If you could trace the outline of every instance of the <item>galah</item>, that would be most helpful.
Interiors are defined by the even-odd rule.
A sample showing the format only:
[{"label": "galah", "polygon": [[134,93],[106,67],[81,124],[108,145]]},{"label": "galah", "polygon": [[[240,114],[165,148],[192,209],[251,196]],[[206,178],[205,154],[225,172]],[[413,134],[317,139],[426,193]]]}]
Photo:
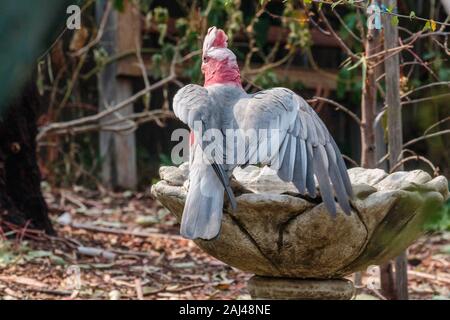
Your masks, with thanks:
[{"label": "galah", "polygon": [[[226,32],[215,27],[210,27],[204,40],[201,69],[205,79],[203,86],[189,84],[178,91],[173,100],[173,107],[176,117],[189,126],[193,135],[190,148],[189,173],[189,186],[181,223],[181,235],[189,239],[203,239],[208,240],[216,237],[220,232],[225,192],[230,201],[231,208],[235,211],[237,204],[229,183],[234,167],[249,165],[249,157],[262,165],[267,165],[276,170],[279,177],[284,181],[293,183],[300,193],[316,198],[316,189],[315,176],[318,182],[323,203],[332,217],[336,217],[337,211],[334,199],[335,195],[342,210],[349,216],[351,211],[349,201],[352,196],[352,188],[342,156],[335,142],[322,121],[306,101],[289,89],[283,88],[274,88],[250,94],[243,89],[236,57],[228,47]],[[223,144],[230,132],[248,129],[257,131],[278,132],[278,135],[270,134],[229,145]],[[222,142],[204,138],[209,129],[223,136]],[[205,156],[206,149],[212,145],[219,149]],[[231,153],[233,153],[232,161],[219,161]],[[258,152],[259,148],[268,148],[272,151],[267,154]],[[243,156],[238,154],[237,149],[245,151]]]}]

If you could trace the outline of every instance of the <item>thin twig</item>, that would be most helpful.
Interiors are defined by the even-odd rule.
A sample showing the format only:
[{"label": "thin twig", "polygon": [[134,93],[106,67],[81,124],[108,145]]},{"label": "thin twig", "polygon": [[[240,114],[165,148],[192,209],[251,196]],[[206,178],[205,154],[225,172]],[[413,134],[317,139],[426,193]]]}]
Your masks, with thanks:
[{"label": "thin twig", "polygon": [[359,42],[362,43],[362,39],[355,34],[347,25],[340,15],[336,10],[333,10],[334,15],[337,17],[341,24],[352,37]]},{"label": "thin twig", "polygon": [[144,298],[142,284],[139,278],[136,278],[135,281],[135,287],[138,300],[144,300]]},{"label": "thin twig", "polygon": [[86,124],[92,122],[97,122],[101,119],[127,106],[151,91],[159,88],[173,80],[176,75],[172,74],[167,77],[155,83],[149,87],[142,90],[121,102],[114,106],[108,109],[102,111],[94,115],[89,116],[69,121],[64,122],[54,123],[42,128],[39,133],[37,137],[38,142],[46,135],[52,131],[62,130]]},{"label": "thin twig", "polygon": [[430,131],[441,124],[450,120],[450,116],[448,117],[447,117],[433,124],[424,131],[424,135],[425,135]]},{"label": "thin twig", "polygon": [[337,102],[333,100],[321,97],[314,96],[312,100],[312,101],[316,100],[325,102],[336,107],[336,110],[339,110],[344,112],[348,115],[360,126],[361,124],[361,119],[354,113],[347,108],[343,106]]},{"label": "thin twig", "polygon": [[450,279],[445,278],[437,275],[433,275],[422,272],[416,271],[411,270],[410,272],[409,270],[409,274],[414,276],[417,277],[425,279],[432,280],[439,282],[444,282],[442,283],[450,284]]},{"label": "thin twig", "polygon": [[354,160],[348,156],[343,154],[342,157],[356,167],[360,167],[360,165]]},{"label": "thin twig", "polygon": [[23,290],[24,290],[32,292],[42,293],[46,294],[62,296],[71,296],[73,292],[72,291],[62,290],[48,289],[44,288],[30,287],[24,287]]},{"label": "thin twig", "polygon": [[450,93],[444,93],[446,94],[442,94],[428,97],[412,100],[406,101],[404,101],[400,104],[404,105],[413,104],[427,101],[432,100],[434,100],[449,96],[450,96]]},{"label": "thin twig", "polygon": [[125,230],[94,226],[94,225],[78,223],[74,222],[70,226],[74,228],[103,233],[115,234],[122,235],[126,235],[135,237],[150,238],[152,237],[157,238],[165,238],[173,240],[184,240],[181,236],[165,234],[157,233],[153,233],[134,231]]},{"label": "thin twig", "polygon": [[342,48],[352,59],[356,61],[360,60],[360,56],[359,58],[346,44],[340,36],[336,33],[328,20],[324,14],[322,10],[319,10],[319,14],[321,18],[327,27],[329,31],[333,36],[339,43]]},{"label": "thin twig", "polygon": [[436,86],[447,85],[445,86],[450,86],[450,81],[442,81],[440,82],[435,82],[418,87],[407,92],[402,95],[401,98],[403,98],[412,94],[418,91],[422,90]]},{"label": "thin twig", "polygon": [[439,173],[439,171],[433,164],[430,160],[423,156],[417,155],[413,156],[412,156],[404,158],[396,164],[390,169],[390,173],[393,173],[405,163],[411,161],[421,161],[429,165],[433,171],[433,173],[436,177]]},{"label": "thin twig", "polygon": [[77,57],[86,53],[93,47],[99,43],[103,35],[112,7],[112,2],[108,1],[100,23],[100,25],[96,35],[95,39],[82,48],[80,49],[76,52],[71,55]]},{"label": "thin twig", "polygon": [[128,120],[132,120],[138,125],[145,123],[155,121],[160,127],[162,120],[173,118],[174,116],[173,112],[164,111],[160,110],[154,110],[150,111],[145,111],[140,113],[136,113],[125,116],[119,119],[116,119],[100,124],[99,123],[74,127],[59,129],[50,132],[48,135],[62,135],[69,134],[73,135],[78,134],[95,131],[108,131],[113,132],[120,133],[123,128],[118,126],[120,124]]},{"label": "thin twig", "polygon": [[[427,139],[439,136],[446,134],[450,134],[450,129],[446,130],[444,130],[431,134],[424,135],[415,139],[409,141],[403,145],[403,149],[411,145],[421,141]],[[378,165],[382,164],[385,161],[389,158],[390,154],[391,153],[387,153],[378,161]],[[401,154],[403,154],[404,151],[403,150]]]},{"label": "thin twig", "polygon": [[146,67],[144,61],[142,57],[141,48],[140,44],[136,38],[136,55],[138,62],[138,64],[141,70],[142,76],[145,86],[146,89],[150,87],[149,79]]},{"label": "thin twig", "polygon": [[444,130],[434,133],[425,135],[415,139],[409,141],[403,145],[403,149],[404,148],[411,145],[421,141],[427,139],[439,136],[446,134],[450,134],[450,129],[446,130]]}]

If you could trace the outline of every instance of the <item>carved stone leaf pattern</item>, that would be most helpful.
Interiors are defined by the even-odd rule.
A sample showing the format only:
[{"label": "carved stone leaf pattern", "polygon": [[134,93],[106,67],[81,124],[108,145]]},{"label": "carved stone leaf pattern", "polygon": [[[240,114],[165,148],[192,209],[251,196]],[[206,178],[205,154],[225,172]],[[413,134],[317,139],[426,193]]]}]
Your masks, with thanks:
[{"label": "carved stone leaf pattern", "polygon": [[[233,214],[225,203],[221,233],[211,241],[197,240],[195,241],[203,250],[226,263],[241,270],[259,275],[305,278],[330,278],[349,274],[373,264],[379,264],[393,257],[407,247],[421,234],[423,224],[427,217],[440,207],[448,196],[448,186],[446,178],[442,176],[433,179],[425,172],[418,170],[407,172],[398,172],[389,175],[380,169],[355,168],[348,170],[355,196],[352,202],[352,216],[346,216],[339,208],[336,220],[330,217],[320,200],[320,196],[316,199],[310,199],[299,194],[293,185],[281,181],[272,169],[253,166],[234,170],[233,189],[237,195],[238,209]],[[152,186],[152,194],[170,211],[180,220],[187,191],[188,166],[184,164],[179,167],[162,167],[160,171],[161,181]]]}]

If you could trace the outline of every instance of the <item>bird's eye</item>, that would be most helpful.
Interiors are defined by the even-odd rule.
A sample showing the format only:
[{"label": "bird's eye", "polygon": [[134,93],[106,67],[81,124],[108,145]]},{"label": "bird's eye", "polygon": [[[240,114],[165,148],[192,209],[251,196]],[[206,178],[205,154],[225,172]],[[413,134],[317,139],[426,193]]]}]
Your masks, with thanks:
[{"label": "bird's eye", "polygon": [[203,62],[208,62],[209,58],[208,60],[208,57],[204,56],[203,58]]}]

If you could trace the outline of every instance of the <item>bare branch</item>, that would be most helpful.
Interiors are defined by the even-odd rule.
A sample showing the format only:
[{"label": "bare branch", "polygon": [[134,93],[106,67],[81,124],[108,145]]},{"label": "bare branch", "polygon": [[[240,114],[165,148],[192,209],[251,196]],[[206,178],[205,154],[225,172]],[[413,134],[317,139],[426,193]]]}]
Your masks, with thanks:
[{"label": "bare branch", "polygon": [[342,155],[342,157],[356,167],[360,167],[360,165],[354,160],[353,159],[346,155]]},{"label": "bare branch", "polygon": [[424,156],[416,155],[415,156],[411,156],[406,158],[401,159],[401,161],[400,161],[391,168],[390,173],[394,172],[405,163],[411,161],[421,161],[429,165],[432,170],[433,170],[433,173],[436,177],[439,173],[439,169],[435,167],[431,161],[425,157]]},{"label": "bare branch", "polygon": [[96,35],[95,39],[82,48],[80,49],[76,52],[71,55],[77,57],[86,53],[93,47],[99,43],[103,35],[112,7],[112,2],[108,1],[103,15],[100,24],[99,28]]},{"label": "bare branch", "polygon": [[447,117],[435,123],[429,127],[424,131],[424,135],[425,135],[434,128],[445,122],[446,122],[450,120],[450,116],[448,117]]},{"label": "bare branch", "polygon": [[347,24],[342,18],[339,13],[335,10],[333,10],[334,15],[337,17],[341,24],[352,37],[357,41],[361,43],[362,43],[362,39],[355,34],[347,25]]},{"label": "bare branch", "polygon": [[329,31],[337,40],[344,51],[355,61],[360,60],[360,57],[359,57],[354,53],[352,51],[343,40],[334,30],[330,23],[324,14],[322,10],[319,10],[319,13],[320,17],[323,21],[327,27]]},{"label": "bare branch", "polygon": [[290,50],[289,53],[279,60],[275,62],[271,63],[264,64],[262,67],[255,69],[245,68],[242,72],[243,75],[246,76],[258,75],[266,71],[277,67],[283,64],[288,61],[291,57],[294,51],[295,50]]},{"label": "bare branch", "polygon": [[405,101],[400,104],[404,105],[413,104],[422,102],[426,101],[439,99],[445,97],[450,96],[450,93],[447,93],[443,94],[427,97],[413,100]]},{"label": "bare branch", "polygon": [[86,124],[93,122],[97,122],[101,119],[115,112],[116,112],[145,95],[146,94],[151,91],[159,88],[173,80],[176,74],[172,73],[169,76],[140,91],[127,99],[110,108],[93,115],[69,121],[65,122],[53,123],[41,129],[37,137],[38,142],[46,135],[52,131],[55,131],[67,129]]},{"label": "bare branch", "polygon": [[450,129],[445,130],[439,131],[438,132],[430,134],[425,135],[415,139],[409,141],[402,146],[405,147],[406,147],[421,141],[427,139],[443,135],[448,134],[450,134]]},{"label": "bare branch", "polygon": [[[403,149],[400,155],[402,155],[405,151],[406,147],[421,141],[424,140],[435,137],[447,134],[450,134],[450,129],[446,130],[444,130],[431,134],[424,135],[415,139],[413,139],[404,144],[403,145]],[[382,164],[385,161],[389,158],[390,154],[388,153],[387,153],[378,161],[378,165]],[[410,150],[409,151],[411,150],[407,149],[406,150]]]},{"label": "bare branch", "polygon": [[[412,49],[410,48],[405,49],[418,61],[419,61],[426,70],[433,76],[436,81],[439,81],[439,78],[432,69],[428,67],[427,63],[422,60]],[[401,40],[400,41],[401,43]]]},{"label": "bare branch", "polygon": [[[174,116],[172,112],[165,111],[159,110],[153,110],[139,113],[135,113],[124,117],[103,123],[98,123],[75,126],[76,127],[67,127],[53,130],[47,133],[46,132],[46,136],[61,135],[71,134],[72,135],[96,131],[109,131],[119,133],[128,133],[132,130],[136,129],[138,125],[149,122],[156,122],[159,126],[162,120],[167,119],[173,118]],[[133,127],[129,126],[120,126],[128,121],[133,121]]]},{"label": "bare branch", "polygon": [[145,88],[149,88],[150,86],[149,79],[147,71],[143,58],[142,59],[141,47],[137,39],[136,40],[136,55],[138,62],[138,64],[141,70],[142,76],[145,86]]},{"label": "bare branch", "polygon": [[409,91],[405,93],[400,97],[403,98],[412,94],[418,91],[437,86],[445,85],[450,87],[450,81],[442,81],[440,82],[435,82],[430,84],[424,85]]},{"label": "bare branch", "polygon": [[314,96],[312,100],[308,100],[312,102],[317,101],[322,101],[327,103],[336,107],[336,110],[339,110],[344,112],[352,118],[358,125],[359,126],[361,126],[361,119],[354,113],[347,108],[343,106],[337,102],[326,98]]}]

